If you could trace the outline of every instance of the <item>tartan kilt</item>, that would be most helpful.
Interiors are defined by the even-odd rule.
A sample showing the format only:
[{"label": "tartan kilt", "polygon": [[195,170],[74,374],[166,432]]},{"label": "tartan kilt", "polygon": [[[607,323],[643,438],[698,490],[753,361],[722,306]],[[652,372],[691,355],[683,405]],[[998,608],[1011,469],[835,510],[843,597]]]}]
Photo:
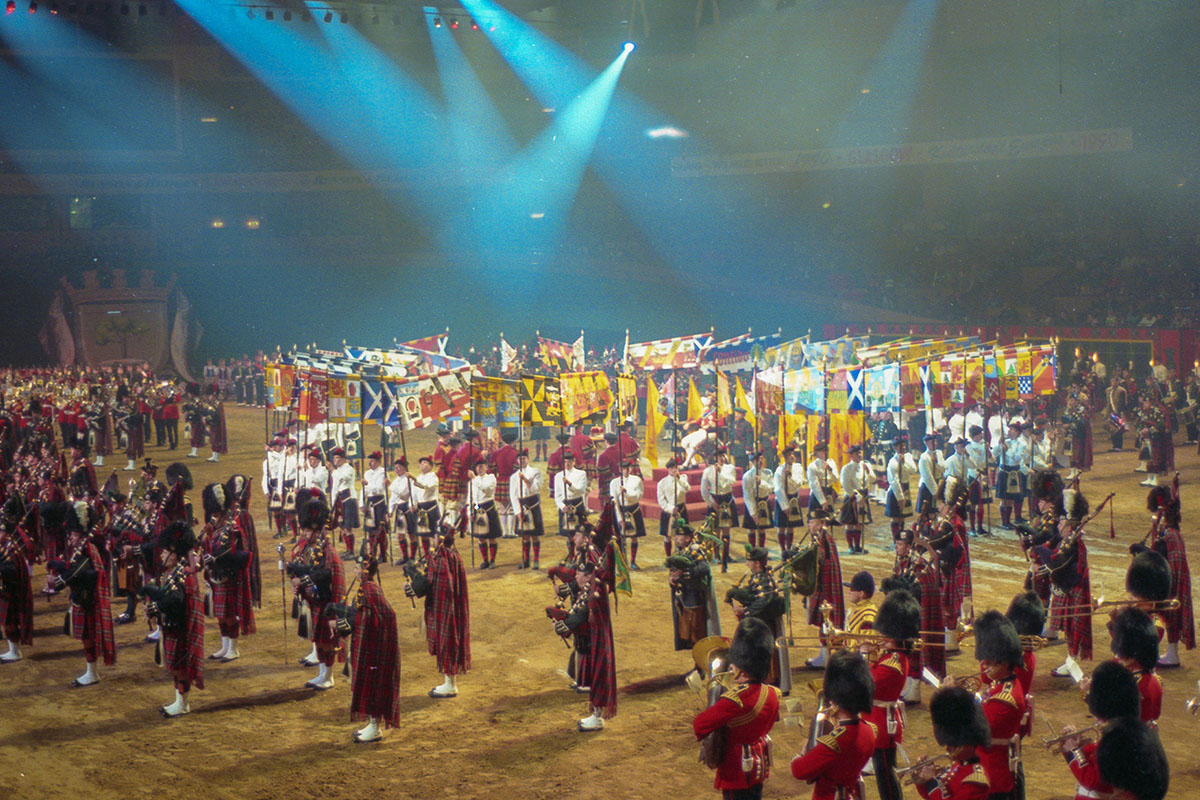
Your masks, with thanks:
[{"label": "tartan kilt", "polygon": [[540,500],[539,496],[530,496],[519,499],[521,507],[527,510],[527,522],[523,524],[521,514],[517,514],[517,533],[522,536],[543,536],[544,530]]},{"label": "tartan kilt", "polygon": [[[728,504],[729,512],[730,516],[729,527],[739,527],[739,518],[736,501],[734,499],[732,493],[720,495],[714,494],[713,498],[719,510],[720,504]],[[725,527],[721,524],[718,518],[718,527]]]},{"label": "tartan kilt", "polygon": [[861,529],[863,526],[863,522],[860,517],[859,505],[855,494],[851,492],[842,502],[838,510],[838,521],[848,529]]},{"label": "tartan kilt", "polygon": [[[575,501],[565,500],[563,506],[574,508],[577,522],[580,523],[587,521],[588,515],[588,511],[584,497]],[[558,535],[564,537],[571,537],[574,533],[574,529],[563,524],[558,531]]]},{"label": "tartan kilt", "polygon": [[1018,467],[1007,468],[1001,467],[997,472],[996,496],[1001,500],[1016,501],[1021,501],[1025,495],[1026,488],[1024,476],[1019,471]]},{"label": "tartan kilt", "polygon": [[1180,608],[1162,614],[1167,627],[1168,641],[1182,642],[1186,649],[1195,649],[1195,629],[1191,589],[1190,571],[1183,540],[1179,531],[1175,529],[1167,529],[1161,537],[1167,549],[1167,557],[1172,577],[1172,596],[1180,600]]},{"label": "tartan kilt", "polygon": [[1071,650],[1075,650],[1083,660],[1092,660],[1092,615],[1079,609],[1067,611],[1066,606],[1085,606],[1091,604],[1090,584],[1086,577],[1074,587],[1065,591],[1053,586],[1051,597],[1050,617],[1052,628],[1062,631]]},{"label": "tartan kilt", "polygon": [[236,577],[228,579],[220,583],[211,583],[213,617],[219,620],[226,619],[238,619],[240,626],[240,633],[246,635],[256,633],[256,628],[250,594],[249,577],[245,572]]},{"label": "tartan kilt", "polygon": [[940,590],[940,597],[943,609],[942,614],[945,626],[954,627],[957,623],[960,613],[963,600],[966,595],[968,569],[965,568],[965,558],[955,569],[952,575],[948,576],[943,575]]},{"label": "tartan kilt", "polygon": [[912,515],[913,511],[910,498],[906,495],[906,500],[903,504],[898,501],[894,493],[889,489],[886,496],[885,508],[884,515],[891,519],[903,519]]},{"label": "tartan kilt", "polygon": [[926,568],[919,574],[918,581],[921,587],[921,629],[929,632],[921,637],[922,646],[910,657],[910,675],[920,677],[923,667],[927,667],[939,677],[944,677],[946,673],[946,661],[944,643],[944,634],[938,633],[945,630],[939,577],[934,568]]},{"label": "tartan kilt", "polygon": [[772,510],[772,506],[768,497],[762,499],[763,505],[763,511],[760,513],[758,509],[754,509],[753,515],[748,507],[742,517],[742,527],[748,530],[764,530],[773,527]]},{"label": "tartan kilt", "polygon": [[590,688],[589,703],[600,710],[602,718],[609,719],[617,714],[617,685],[615,673],[615,657],[608,594],[606,588],[594,589],[588,601],[589,613],[589,672],[587,684]]},{"label": "tartan kilt", "polygon": [[204,421],[196,420],[194,421],[189,421],[190,429],[190,438],[189,443],[190,447],[197,448],[202,447],[205,443],[207,432]]},{"label": "tartan kilt", "polygon": [[410,531],[410,535],[414,534],[424,538],[429,538],[434,536],[435,532],[439,530],[441,515],[437,502],[436,500],[417,504],[417,509],[426,512],[428,523],[428,530],[418,532],[416,523],[417,511],[413,512],[414,525]]},{"label": "tartan kilt", "polygon": [[[668,527],[671,514],[661,513],[659,520],[659,532],[662,537],[669,538],[672,534]],[[686,506],[687,505],[681,504],[677,507],[676,517],[686,522],[691,523]]]},{"label": "tartan kilt", "polygon": [[[471,536],[480,539],[493,539],[500,538],[502,534],[499,514],[494,499],[478,504],[472,514],[472,525]],[[474,516],[479,513],[484,513],[488,525],[486,531],[479,533],[475,532],[473,524]]]},{"label": "tartan kilt", "polygon": [[460,501],[464,495],[464,484],[462,480],[454,477],[450,477],[439,483],[438,487],[442,500],[448,504],[454,502]]},{"label": "tartan kilt", "polygon": [[352,497],[339,499],[341,512],[340,523],[340,527],[347,530],[353,530],[360,527],[360,523],[359,504],[358,500]]},{"label": "tartan kilt", "polygon": [[195,575],[188,575],[185,585],[185,623],[180,629],[161,628],[162,663],[165,669],[172,671],[177,679],[187,680],[194,688],[204,689],[204,683],[202,666],[205,660],[204,647],[204,620],[203,603]]},{"label": "tartan kilt", "polygon": [[135,593],[142,584],[142,565],[132,558],[129,562],[118,560],[113,562],[113,597],[127,597]]},{"label": "tartan kilt", "polygon": [[1175,469],[1174,446],[1169,432],[1161,433],[1156,432],[1150,436],[1150,456],[1147,468],[1147,472],[1159,474],[1171,471]]},{"label": "tartan kilt", "polygon": [[781,505],[777,498],[774,504],[775,527],[782,530],[798,528],[804,525],[802,510],[794,517],[790,517],[788,506],[782,505]]},{"label": "tartan kilt", "polygon": [[832,607],[829,614],[829,620],[836,628],[843,629],[845,622],[844,590],[837,549],[828,533],[822,533],[820,542],[817,589],[806,601],[808,608],[808,624],[819,626],[824,618],[819,607],[827,601]]},{"label": "tartan kilt", "polygon": [[642,513],[639,504],[627,507],[620,507],[620,517],[623,535],[628,538],[640,538],[646,535],[645,525]]},{"label": "tartan kilt", "polygon": [[363,527],[366,532],[372,533],[381,529],[386,532],[387,516],[386,501],[384,495],[374,495],[366,498],[363,516]]}]

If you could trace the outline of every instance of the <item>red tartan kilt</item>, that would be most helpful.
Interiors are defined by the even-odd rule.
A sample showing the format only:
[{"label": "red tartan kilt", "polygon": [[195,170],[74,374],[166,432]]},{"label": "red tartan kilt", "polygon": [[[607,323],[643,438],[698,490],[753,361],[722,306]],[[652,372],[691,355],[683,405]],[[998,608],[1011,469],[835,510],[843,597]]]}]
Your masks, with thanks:
[{"label": "red tartan kilt", "polygon": [[1057,590],[1052,590],[1050,616],[1052,626],[1065,634],[1069,648],[1078,651],[1083,659],[1090,659],[1092,646],[1092,616],[1080,607],[1068,612],[1067,606],[1085,606],[1091,603],[1090,588],[1086,580],[1064,594],[1060,594]]},{"label": "red tartan kilt", "polygon": [[84,640],[88,639],[93,640],[97,640],[94,614],[89,614],[86,608],[72,604],[70,611],[71,617],[72,633],[75,639]]},{"label": "red tartan kilt", "polygon": [[239,617],[237,583],[234,579],[217,584],[211,584],[212,594],[213,616],[217,619],[230,619]]},{"label": "red tartan kilt", "polygon": [[164,628],[161,634],[161,640],[164,668],[173,671],[188,668],[188,650],[186,630],[170,631]]},{"label": "red tartan kilt", "polygon": [[190,446],[197,448],[204,446],[207,431],[203,422],[192,422],[190,430],[191,434],[190,439]]},{"label": "red tartan kilt", "polygon": [[442,499],[447,502],[456,502],[462,499],[463,495],[463,483],[455,479],[447,479],[439,484],[439,491]]},{"label": "red tartan kilt", "polygon": [[910,658],[910,674],[914,674],[911,665],[916,664],[915,674],[919,675],[922,668],[927,667],[940,677],[946,674],[945,648],[937,645],[944,645],[944,636],[937,635],[937,631],[944,631],[945,627],[941,598],[938,583],[932,575],[924,574],[920,581],[922,593],[921,601],[921,628],[931,633],[922,637],[923,646],[919,649],[917,658]]},{"label": "red tartan kilt", "polygon": [[844,590],[839,560],[836,551],[836,546],[830,538],[820,544],[822,551],[819,565],[817,590],[808,600],[808,623],[812,625],[820,625],[823,619],[820,607],[825,601],[832,606],[828,619],[836,628],[843,629],[845,622]]},{"label": "red tartan kilt", "polygon": [[966,592],[967,570],[960,567],[956,568],[953,575],[948,578],[943,575],[940,596],[945,624],[956,623]]}]

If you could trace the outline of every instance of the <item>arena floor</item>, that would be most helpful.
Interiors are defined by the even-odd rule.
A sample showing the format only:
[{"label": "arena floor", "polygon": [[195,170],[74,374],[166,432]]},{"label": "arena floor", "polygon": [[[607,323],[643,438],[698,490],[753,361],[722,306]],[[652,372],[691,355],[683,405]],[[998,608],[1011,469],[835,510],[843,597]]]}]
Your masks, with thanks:
[{"label": "arena floor", "polygon": [[[712,773],[699,764],[690,724],[703,702],[679,680],[690,667],[690,654],[672,651],[667,583],[658,537],[645,540],[632,598],[621,597],[614,621],[620,702],[618,715],[601,734],[577,734],[574,721],[586,713],[586,698],[571,691],[564,671],[568,652],[542,612],[554,600],[546,572],[518,572],[519,542],[501,539],[499,570],[469,572],[474,670],[460,679],[458,698],[434,701],[425,693],[440,681],[397,567],[383,568],[383,586],[398,615],[403,659],[401,725],[377,745],[353,744],[348,681],[339,674],[335,689],[319,693],[303,687],[316,671],[296,664],[309,647],[296,637],[292,619],[284,623],[281,587],[261,493],[255,489],[255,514],[263,557],[265,603],[258,616],[258,634],[244,639],[240,661],[206,666],[207,690],[192,692],[190,716],[166,721],[157,708],[172,699],[171,678],[154,664],[144,622],[117,627],[118,661],[93,688],[73,689],[70,681],[84,670],[79,643],[61,634],[66,598],[36,599],[35,641],[22,663],[0,666],[0,798],[260,798],[271,799],[394,797],[644,798],[648,800],[712,796]],[[1132,453],[1099,454],[1082,487],[1093,504],[1114,490],[1116,540],[1109,539],[1107,512],[1093,523],[1088,539],[1094,594],[1122,598],[1128,545],[1141,539],[1150,525]],[[1200,797],[1200,758],[1190,737],[1200,733],[1200,719],[1185,712],[1185,700],[1197,694],[1200,654],[1187,652],[1184,668],[1167,671],[1161,733],[1172,768],[1171,797]],[[1024,577],[1024,560],[1010,533],[972,541],[976,609],[1005,608]],[[218,464],[185,458],[198,484],[190,496],[198,507],[200,485],[240,472],[261,477],[263,413],[229,406],[232,452]],[[1038,713],[1035,740],[1051,735],[1046,723],[1086,725],[1086,709],[1074,684],[1047,676],[1066,654],[1059,644],[1041,651],[1035,685]],[[812,788],[791,778],[787,763],[803,746],[807,729],[790,718],[774,728],[776,763],[764,797],[809,797]],[[1074,783],[1062,758],[1028,745],[1025,760],[1029,800],[1073,797]],[[1192,446],[1176,451],[1181,469],[1185,530],[1193,554],[1200,552],[1193,521],[1200,506],[1200,459]],[[844,577],[863,567],[882,578],[891,568],[886,521],[868,529],[869,556],[841,556]],[[912,759],[937,752],[924,703],[909,710],[906,749]],[[793,697],[807,721],[814,699],[803,685],[820,674],[796,669]],[[565,540],[550,535],[542,552],[542,565],[553,564],[565,554]],[[977,671],[969,648],[949,663],[957,675]],[[1096,656],[1107,657],[1109,640],[1101,617],[1095,621]],[[408,436],[413,454],[430,451],[432,434]],[[720,594],[743,573],[741,562],[717,579]],[[175,458],[154,447],[147,453],[163,466]],[[209,651],[218,647],[217,627],[211,623]],[[725,630],[732,628],[733,614],[723,606]],[[794,665],[813,653],[793,653]],[[797,621],[795,635],[809,632]]]}]

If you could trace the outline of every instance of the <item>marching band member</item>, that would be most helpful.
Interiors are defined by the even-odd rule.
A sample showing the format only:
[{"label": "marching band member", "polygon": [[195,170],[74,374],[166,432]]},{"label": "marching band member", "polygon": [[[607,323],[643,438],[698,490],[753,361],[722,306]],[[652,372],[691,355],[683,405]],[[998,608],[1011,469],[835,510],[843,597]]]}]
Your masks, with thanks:
[{"label": "marching band member", "polygon": [[878,648],[866,648],[875,652],[871,667],[874,690],[872,710],[866,719],[877,729],[872,764],[881,800],[898,800],[902,795],[895,773],[897,745],[902,743],[905,723],[904,705],[901,697],[909,671],[909,652],[920,632],[921,613],[919,603],[904,589],[895,589],[887,595],[874,616],[873,631],[887,638]]},{"label": "marching band member", "polygon": [[271,514],[273,515],[276,532],[274,538],[281,538],[284,534],[284,521],[282,511],[283,499],[282,486],[284,449],[286,445],[285,439],[280,436],[275,436],[268,446],[262,465],[263,476],[261,486]]},{"label": "marching band member", "polygon": [[[752,548],[748,554],[747,563],[749,571],[736,586],[726,592],[726,602],[732,605],[736,619],[741,620],[747,617],[755,617],[767,624],[775,638],[785,635],[784,616],[786,612],[786,599],[768,565],[769,553],[765,548]],[[764,680],[780,688],[785,695],[792,689],[787,647],[775,648],[768,676]]]},{"label": "marching band member", "polygon": [[415,556],[418,548],[418,540],[416,530],[416,512],[413,500],[413,479],[407,470],[407,459],[403,456],[398,456],[393,463],[394,477],[388,486],[388,511],[389,519],[393,520],[401,555],[395,564],[402,565]]},{"label": "marching band member", "polygon": [[501,433],[502,445],[492,453],[491,462],[494,467],[497,484],[500,488],[496,500],[500,518],[503,538],[516,538],[515,524],[516,520],[516,509],[510,505],[507,488],[516,469],[517,459],[517,448],[512,445],[519,438],[515,432],[507,431]]},{"label": "marching band member", "polygon": [[1111,620],[1111,647],[1115,661],[1129,669],[1136,679],[1141,700],[1140,713],[1142,721],[1155,725],[1161,713],[1163,693],[1162,681],[1155,670],[1158,658],[1159,634],[1150,616],[1140,608],[1127,607],[1118,611]]},{"label": "marching band member", "polygon": [[1065,517],[1060,523],[1058,535],[1046,544],[1033,547],[1031,557],[1049,573],[1052,586],[1050,608],[1051,628],[1064,631],[1067,641],[1068,655],[1063,664],[1051,672],[1052,677],[1068,677],[1078,659],[1087,660],[1092,659],[1092,630],[1090,609],[1091,604],[1090,579],[1086,546],[1079,525],[1087,514],[1088,506],[1086,498],[1077,490],[1066,490],[1063,495]]},{"label": "marching band member", "polygon": [[775,498],[775,526],[778,531],[778,539],[781,551],[791,549],[794,538],[794,530],[805,523],[798,499],[801,486],[802,468],[796,462],[796,451],[794,445],[787,445],[783,451],[783,462],[779,464],[775,471],[773,486]]},{"label": "marching band member", "polygon": [[1017,521],[1022,521],[1021,510],[1024,494],[1024,485],[1021,470],[1026,458],[1025,446],[1020,436],[1021,422],[1015,418],[1007,425],[1007,436],[996,441],[993,447],[992,455],[998,466],[997,476],[996,495],[1000,499],[1001,527],[1006,530],[1013,530],[1014,508]]},{"label": "marching band member", "polygon": [[828,457],[828,443],[821,441],[813,445],[813,453],[806,470],[806,476],[809,487],[808,511],[810,515],[818,510],[824,512],[827,518],[832,518],[833,503],[836,493],[833,484],[837,472],[836,465]]},{"label": "marching band member", "polygon": [[[412,494],[416,507],[416,534],[420,538],[422,550],[426,557],[430,555],[432,539],[440,527],[442,517],[439,505],[440,481],[434,469],[434,460],[427,456],[421,456],[418,461],[418,474],[413,480]],[[411,557],[416,560],[415,546]]]},{"label": "marching band member", "polygon": [[894,575],[883,582],[883,590],[889,594],[895,586],[907,589],[921,604],[921,646],[910,654],[908,677],[902,696],[906,704],[920,703],[922,676],[924,669],[928,669],[939,678],[946,676],[946,657],[942,635],[936,632],[944,630],[941,596],[941,577],[936,564],[938,556],[927,539],[921,539],[920,550],[914,550],[916,536],[912,528],[905,528],[896,542],[896,557],[894,563]]},{"label": "marching band member", "polygon": [[660,510],[660,521],[659,532],[663,539],[666,557],[670,557],[672,552],[672,538],[675,534],[676,519],[686,524],[689,520],[686,506],[690,483],[687,475],[681,472],[679,460],[673,457],[666,464],[667,475],[660,479],[657,485],[657,499]]},{"label": "marching band member", "polygon": [[109,601],[109,583],[107,571],[98,550],[90,539],[87,521],[79,518],[76,512],[72,510],[67,543],[67,556],[66,560],[48,559],[47,564],[47,586],[56,589],[69,588],[71,608],[68,617],[68,631],[82,642],[87,667],[84,674],[72,682],[75,687],[91,686],[100,680],[95,668],[97,658],[102,657],[106,666],[116,663],[116,650]]},{"label": "marching band member", "polygon": [[893,541],[898,540],[904,527],[904,520],[912,514],[912,501],[909,495],[909,476],[911,472],[911,457],[908,453],[908,440],[904,434],[899,434],[893,441],[894,452],[886,466],[886,477],[888,485],[885,506],[885,514],[891,521],[891,530]]},{"label": "marching band member", "polygon": [[994,800],[1008,800],[1024,796],[1024,772],[1020,762],[1020,733],[1026,722],[1027,702],[1015,671],[1023,665],[1023,652],[1018,634],[1010,621],[998,611],[992,610],[981,615],[975,622],[976,656],[982,670],[990,680],[983,691],[982,706],[991,733],[989,746],[978,748],[979,757],[990,786],[990,797]]},{"label": "marching band member", "polygon": [[[824,509],[810,512],[809,527],[818,550],[818,570],[816,591],[805,599],[808,623],[823,631],[827,623],[838,629],[845,627],[845,603],[843,593],[844,588],[837,550]],[[808,668],[819,669],[825,667],[827,650],[823,633],[821,637],[822,646],[817,657],[806,661]],[[828,618],[823,608],[827,604],[830,608]]]},{"label": "marching band member", "polygon": [[621,464],[620,475],[612,480],[610,486],[610,493],[615,503],[622,537],[628,542],[630,555],[629,566],[630,570],[640,570],[637,559],[640,539],[646,536],[644,520],[640,505],[644,492],[644,485],[641,476],[636,472],[637,462],[634,458],[626,458]]},{"label": "marching band member", "polygon": [[159,709],[163,716],[170,718],[190,713],[188,697],[191,688],[204,689],[203,665],[204,655],[204,613],[202,596],[196,576],[197,566],[190,558],[198,542],[188,523],[183,521],[172,522],[160,535],[157,544],[164,570],[158,584],[145,586],[146,599],[155,607],[162,633],[156,660],[174,675],[175,701]]},{"label": "marching band member", "polygon": [[814,784],[812,800],[835,800],[840,797],[859,797],[859,783],[861,770],[873,756],[877,735],[875,727],[863,717],[871,712],[873,705],[874,683],[867,663],[859,654],[841,650],[830,656],[823,682],[823,693],[827,706],[826,719],[833,721],[833,730],[817,738],[814,746],[791,761],[791,771],[794,778]]},{"label": "marching band member", "polygon": [[0,657],[0,663],[13,663],[22,659],[21,646],[32,645],[33,627],[33,598],[28,551],[18,529],[19,521],[6,518],[0,528],[0,626],[9,647]]},{"label": "marching band member", "polygon": [[866,554],[870,552],[863,547],[862,535],[864,524],[869,521],[868,488],[875,481],[869,465],[862,459],[862,445],[854,444],[848,450],[849,461],[840,469],[840,482],[844,493],[838,519],[845,527],[845,535],[850,554]]},{"label": "marching band member", "polygon": [[347,461],[345,450],[339,447],[334,449],[331,454],[332,465],[330,495],[334,503],[334,517],[337,521],[341,539],[346,550],[341,555],[342,560],[349,560],[355,556],[355,537],[354,530],[359,527],[359,505],[355,488],[355,470]]},{"label": "marching band member", "polygon": [[[845,584],[851,604],[850,612],[846,620],[845,631],[850,634],[869,634],[874,630],[878,609],[874,603],[875,585],[874,577],[870,572],[863,570],[855,574],[849,582]],[[851,647],[857,643],[850,637],[846,646]]]},{"label": "marching band member", "polygon": [[939,772],[932,764],[918,768],[915,774],[917,791],[924,800],[985,800],[990,796],[988,776],[980,763],[979,750],[986,746],[991,738],[987,720],[976,698],[966,690],[958,687],[945,687],[936,691],[930,702],[930,713],[936,742],[945,748],[951,760],[951,766]]},{"label": "marching band member", "polygon": [[923,438],[925,449],[918,459],[918,489],[915,513],[919,515],[933,511],[942,472],[942,467],[938,460],[937,443],[937,433],[927,433]]},{"label": "marching band member", "polygon": [[[1196,642],[1192,600],[1190,571],[1181,530],[1181,509],[1177,484],[1171,487],[1156,487],[1149,492],[1147,499],[1148,510],[1156,516],[1156,522],[1151,532],[1149,547],[1165,556],[1169,565],[1171,577],[1171,588],[1169,598],[1179,600],[1179,608],[1163,611],[1161,616],[1166,624],[1167,649],[1165,654],[1159,662],[1159,667],[1177,667],[1180,663],[1178,648],[1181,642],[1188,651],[1194,649]],[[1147,546],[1142,544],[1131,546],[1131,553]]]},{"label": "marching band member", "polygon": [[[482,560],[480,569],[494,568],[498,547],[497,541],[501,536],[501,524],[495,498],[497,482],[497,477],[487,471],[487,462],[481,456],[467,473],[467,494],[471,523],[471,535],[479,540],[478,545]],[[477,517],[482,517],[485,523],[479,531],[475,521]]]},{"label": "marching band member", "polygon": [[351,719],[356,722],[366,719],[367,725],[353,733],[353,741],[360,743],[376,742],[382,738],[381,723],[386,728],[399,727],[399,715],[401,658],[396,617],[379,584],[378,561],[369,557],[358,562],[359,575],[358,590],[352,606],[348,608],[347,620],[353,632],[350,654],[351,680]]},{"label": "marching band member", "polygon": [[[329,510],[324,498],[311,488],[308,496],[299,498],[298,524],[307,534],[287,568],[294,592],[312,617],[307,634],[312,640],[314,652],[300,662],[305,666],[319,666],[318,675],[305,683],[315,690],[328,690],[334,687],[333,666],[335,658],[341,654],[336,633],[331,625],[333,617],[329,604],[341,600],[345,592],[344,575],[341,561],[328,537]],[[303,626],[298,626],[298,632],[304,635]]]},{"label": "marching band member", "polygon": [[429,654],[435,657],[438,669],[444,676],[443,683],[429,691],[429,696],[436,699],[451,698],[457,696],[457,676],[466,673],[471,667],[469,616],[469,602],[465,569],[461,558],[454,544],[456,530],[443,520],[440,531],[438,547],[428,557],[424,571],[411,562],[403,567],[409,580],[405,587],[405,595],[411,598],[425,597],[424,617]]},{"label": "marching band member", "polygon": [[387,557],[389,532],[387,521],[387,474],[382,465],[383,457],[381,451],[377,450],[370,453],[367,458],[367,469],[363,471],[361,491],[364,522],[363,527],[365,541],[363,546],[369,549],[370,556],[378,561]]},{"label": "marching band member", "polygon": [[[1015,674],[1028,700],[1032,700],[1031,690],[1033,677],[1036,669],[1036,649],[1032,643],[1032,637],[1040,636],[1046,620],[1046,610],[1035,592],[1026,592],[1013,598],[1005,615],[1012,623],[1022,641],[1023,657],[1023,665],[1017,668]],[[991,679],[986,673],[980,672],[983,683],[990,683]]]},{"label": "marching band member", "polygon": [[694,541],[695,531],[685,522],[680,521],[675,524],[674,536],[675,554],[667,557],[668,579],[671,588],[675,651],[689,650],[705,636],[720,635],[720,621],[712,582],[708,552],[698,543]]},{"label": "marching band member", "polygon": [[[990,535],[990,531],[984,526],[985,514],[985,506],[991,505],[991,492],[988,476],[989,463],[987,446],[984,439],[984,431],[980,423],[968,426],[969,442],[966,443],[966,454],[969,465],[968,474],[970,489],[971,529],[975,534]],[[982,418],[978,421],[982,424]]]},{"label": "marching band member", "polygon": [[240,636],[256,633],[251,587],[250,570],[253,553],[246,533],[239,522],[239,509],[233,496],[228,494],[223,484],[215,483],[205,487],[201,495],[207,523],[201,544],[206,568],[206,580],[212,592],[212,614],[218,621],[222,645],[209,659],[229,662],[240,658],[238,646]]},{"label": "marching band member", "polygon": [[742,475],[743,502],[745,511],[742,522],[748,533],[748,543],[750,547],[766,547],[766,532],[772,525],[772,512],[771,497],[773,490],[774,475],[765,465],[765,454],[760,450],[750,454],[750,466]]},{"label": "marching band member", "polygon": [[[574,452],[569,450],[563,456],[564,470],[554,477],[553,496],[555,504],[563,519],[563,526],[559,531],[560,536],[572,537],[576,527],[587,520],[587,510],[585,502],[588,488],[588,476],[586,470],[577,466]],[[574,544],[573,538],[569,540],[568,558],[574,557]]]},{"label": "marching band member", "polygon": [[1101,780],[1114,788],[1109,800],[1162,800],[1166,797],[1169,786],[1170,768],[1157,732],[1144,722],[1126,717],[1115,721],[1106,728],[1097,747],[1096,756]]},{"label": "marching band member", "polygon": [[[1098,664],[1087,683],[1086,700],[1089,713],[1102,723],[1128,717],[1138,719],[1140,711],[1140,698],[1134,676],[1123,665],[1110,661]],[[1085,743],[1080,736],[1069,736],[1076,731],[1074,726],[1066,726],[1061,744],[1062,753],[1077,783],[1075,800],[1086,800],[1111,793],[1114,789],[1100,777],[1096,754],[1099,741]]]},{"label": "marching band member", "polygon": [[542,479],[540,471],[529,465],[529,449],[523,449],[518,452],[517,467],[509,482],[509,494],[511,506],[517,513],[517,530],[522,540],[522,557],[518,569],[530,569],[532,551],[532,564],[534,569],[540,569],[540,554],[541,538],[544,533],[541,508],[541,497]]},{"label": "marching band member", "polygon": [[[764,622],[754,617],[747,617],[740,621],[729,648],[728,663],[736,670],[733,687],[693,719],[693,732],[698,740],[723,727],[727,730],[721,763],[715,769],[714,788],[722,791],[725,800],[754,800],[761,797],[762,787],[769,775],[771,746],[769,732],[779,719],[780,691],[766,682],[771,667],[776,638]],[[748,751],[750,757],[748,765],[744,757]]]},{"label": "marching band member", "polygon": [[716,529],[723,542],[722,565],[722,573],[727,571],[727,564],[730,559],[730,528],[738,525],[738,516],[733,494],[733,488],[737,478],[736,469],[728,460],[727,450],[723,447],[718,447],[715,452],[715,461],[702,470],[700,482],[700,493],[710,513],[716,516]]}]

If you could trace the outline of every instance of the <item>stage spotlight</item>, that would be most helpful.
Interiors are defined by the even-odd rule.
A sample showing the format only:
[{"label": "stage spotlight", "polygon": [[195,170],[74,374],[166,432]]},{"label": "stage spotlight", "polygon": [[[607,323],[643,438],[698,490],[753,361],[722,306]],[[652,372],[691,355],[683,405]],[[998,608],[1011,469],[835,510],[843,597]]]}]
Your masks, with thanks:
[{"label": "stage spotlight", "polygon": [[28,14],[36,14],[38,8],[38,4],[35,0],[31,0],[28,7]]},{"label": "stage spotlight", "polygon": [[457,30],[459,26],[459,22],[457,18],[451,20],[449,27],[453,30]]},{"label": "stage spotlight", "polygon": [[6,14],[9,15],[13,14],[15,11],[15,0],[7,0],[5,7]]},{"label": "stage spotlight", "polygon": [[628,53],[634,51],[636,47],[635,43],[631,41],[626,41],[623,46],[624,51]]},{"label": "stage spotlight", "polygon": [[327,11],[323,18],[325,23],[332,23],[333,15],[332,11]]},{"label": "stage spotlight", "polygon": [[433,20],[433,24],[435,28],[442,28],[442,21],[439,16],[435,16]]},{"label": "stage spotlight", "polygon": [[470,26],[472,31],[479,31],[480,27],[477,21],[473,19]]}]

